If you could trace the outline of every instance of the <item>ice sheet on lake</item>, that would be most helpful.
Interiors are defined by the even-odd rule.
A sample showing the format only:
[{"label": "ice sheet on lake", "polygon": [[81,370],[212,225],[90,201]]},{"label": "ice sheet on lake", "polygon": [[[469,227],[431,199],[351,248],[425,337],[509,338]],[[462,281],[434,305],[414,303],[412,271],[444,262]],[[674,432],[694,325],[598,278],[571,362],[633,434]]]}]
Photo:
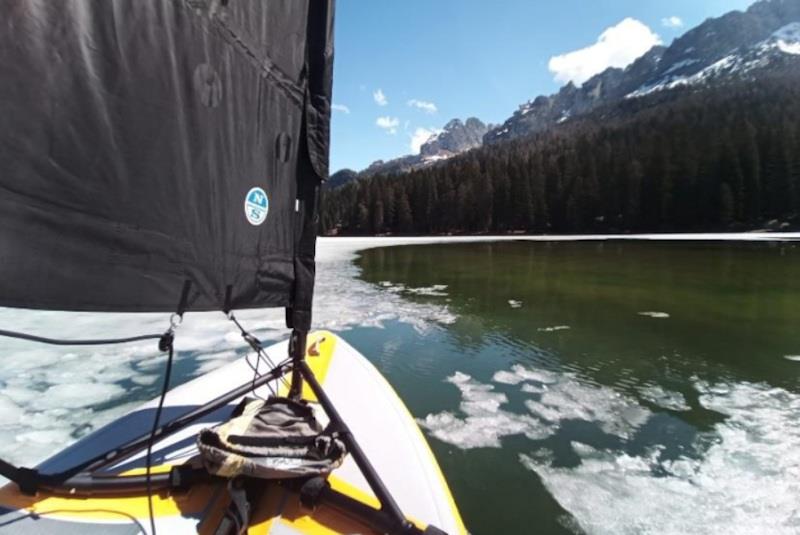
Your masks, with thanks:
[{"label": "ice sheet on lake", "polygon": [[521,308],[523,304],[522,301],[516,300],[508,300],[508,303],[511,308],[516,309]]},{"label": "ice sheet on lake", "polygon": [[640,396],[644,399],[662,408],[675,411],[689,411],[691,408],[686,401],[685,397],[681,393],[667,390],[659,385],[648,385],[638,389]]},{"label": "ice sheet on lake", "polygon": [[576,468],[556,468],[546,460],[524,455],[519,458],[522,464],[539,475],[547,488],[563,507],[571,513],[586,532],[597,535],[655,533],[667,535],[718,533],[740,534],[767,533],[780,535],[800,533],[800,510],[797,503],[800,489],[800,395],[778,388],[748,383],[711,385],[698,381],[695,386],[700,393],[700,402],[703,407],[727,415],[727,420],[715,426],[712,444],[699,459],[663,460],[658,449],[636,457],[622,452],[599,451],[584,445],[573,448],[582,460]]},{"label": "ice sheet on lake", "polygon": [[787,360],[796,362],[800,362],[800,355],[787,355],[783,357]]}]

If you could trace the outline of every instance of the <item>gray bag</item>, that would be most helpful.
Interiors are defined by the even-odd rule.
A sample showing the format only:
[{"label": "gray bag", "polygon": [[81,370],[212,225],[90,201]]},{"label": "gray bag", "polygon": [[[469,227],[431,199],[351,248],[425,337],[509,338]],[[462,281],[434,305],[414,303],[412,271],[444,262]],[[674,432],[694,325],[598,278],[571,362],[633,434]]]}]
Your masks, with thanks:
[{"label": "gray bag", "polygon": [[209,473],[230,478],[241,476],[269,479],[280,479],[312,476],[329,473],[341,465],[346,455],[346,448],[335,432],[323,428],[315,418],[312,409],[306,402],[277,397],[271,397],[267,400],[245,399],[229,421],[200,432],[197,443],[204,464]]}]

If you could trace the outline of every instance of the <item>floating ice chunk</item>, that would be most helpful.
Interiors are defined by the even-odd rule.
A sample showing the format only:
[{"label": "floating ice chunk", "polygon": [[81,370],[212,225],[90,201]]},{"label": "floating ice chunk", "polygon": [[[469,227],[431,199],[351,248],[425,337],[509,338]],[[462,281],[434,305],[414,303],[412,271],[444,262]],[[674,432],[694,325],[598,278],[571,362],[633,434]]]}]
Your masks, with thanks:
[{"label": "floating ice chunk", "polygon": [[521,365],[517,364],[511,367],[511,371],[502,370],[495,373],[492,381],[503,384],[516,385],[525,381],[534,381],[547,384],[553,383],[558,380],[558,376],[552,372],[544,370],[535,370],[526,368]]},{"label": "floating ice chunk", "polygon": [[494,392],[494,386],[480,383],[462,372],[457,372],[446,380],[458,387],[462,394],[462,400],[459,409],[466,416],[460,417],[448,411],[429,415],[419,420],[419,424],[437,438],[461,449],[467,449],[485,447],[501,448],[501,437],[513,435],[523,435],[532,440],[541,440],[551,435],[555,431],[553,427],[528,415],[521,415],[500,408],[507,400],[505,394]]},{"label": "floating ice chunk", "polygon": [[462,449],[485,448],[489,447],[496,448],[501,448],[500,438],[512,435],[525,435],[535,439],[544,439],[550,434],[541,424],[533,419],[503,411],[490,415],[479,415],[460,418],[449,412],[431,414],[419,421],[420,425],[429,431],[438,439]]},{"label": "floating ice chunk", "polygon": [[60,408],[69,409],[88,407],[109,402],[125,394],[125,389],[115,384],[91,383],[72,383],[70,384],[57,384],[48,388],[44,393],[31,403],[32,407],[37,410]]},{"label": "floating ice chunk", "polygon": [[787,360],[796,362],[800,362],[800,355],[787,355],[783,357]]},{"label": "floating ice chunk", "polygon": [[50,444],[57,445],[70,442],[70,434],[68,429],[53,429],[47,430],[32,431],[20,434],[16,438],[17,441],[24,444],[30,443],[39,444]]},{"label": "floating ice chunk", "polygon": [[797,497],[800,492],[800,394],[762,384],[711,384],[696,380],[695,387],[700,393],[701,405],[726,415],[727,419],[714,427],[715,439],[702,457],[697,459],[682,457],[672,460],[661,459],[659,450],[636,456],[621,452],[601,451],[583,445],[573,448],[582,460],[576,468],[555,468],[547,460],[520,454],[520,462],[538,475],[559,504],[570,512],[584,531],[603,535],[622,533],[706,534],[710,531],[740,534],[756,533],[793,534],[800,532]]},{"label": "floating ice chunk", "polygon": [[537,386],[527,383],[522,385],[521,392],[525,393],[534,394],[539,394],[543,393],[547,390],[547,386]]},{"label": "floating ice chunk", "polygon": [[430,296],[446,297],[448,295],[446,291],[448,285],[434,285],[429,287],[415,288],[407,288],[406,291],[411,294],[415,295]]},{"label": "floating ice chunk", "polygon": [[545,327],[536,329],[540,332],[555,332],[564,330],[568,330],[572,327],[565,325],[557,325],[555,326]]},{"label": "floating ice chunk", "polygon": [[131,379],[132,382],[138,385],[147,386],[155,384],[160,378],[158,375],[134,375]]},{"label": "floating ice chunk", "polygon": [[516,300],[508,300],[508,304],[509,304],[511,308],[516,309],[521,308],[523,304],[522,301]]},{"label": "floating ice chunk", "polygon": [[16,404],[8,398],[4,396],[0,396],[0,426],[6,426],[18,424],[24,415],[24,411]]},{"label": "floating ice chunk", "polygon": [[664,312],[652,311],[647,311],[643,312],[639,312],[638,315],[654,318],[661,319],[665,319],[670,317],[670,314]]},{"label": "floating ice chunk", "polygon": [[448,286],[439,284],[426,287],[418,287],[420,288],[408,287],[404,284],[398,283],[396,284],[389,281],[379,281],[379,286],[390,293],[397,294],[405,293],[405,294],[429,296],[447,296],[446,290]]},{"label": "floating ice chunk", "polygon": [[650,412],[632,400],[617,393],[610,388],[583,384],[570,375],[557,375],[551,372],[527,369],[520,365],[515,365],[511,371],[498,371],[492,379],[498,383],[515,385],[525,381],[536,381],[544,386],[525,385],[529,392],[541,394],[540,400],[528,400],[524,403],[533,416],[514,413],[501,408],[508,400],[504,393],[494,392],[494,387],[476,381],[468,375],[459,372],[448,378],[448,382],[457,386],[463,395],[460,410],[466,415],[463,419],[451,412],[432,414],[419,421],[420,425],[429,430],[435,437],[464,449],[476,447],[500,447],[500,437],[523,434],[534,441],[553,435],[564,420],[583,420],[595,423],[607,433],[627,438],[650,417]]},{"label": "floating ice chunk", "polygon": [[525,404],[529,411],[540,418],[556,424],[566,420],[581,420],[596,423],[604,432],[624,438],[629,438],[635,430],[646,422],[650,416],[650,412],[634,401],[618,393],[609,387],[588,385],[565,375],[557,383],[550,385],[538,400],[527,400]]},{"label": "floating ice chunk", "polygon": [[524,380],[518,376],[518,375],[512,372],[504,370],[502,370],[495,373],[492,380],[497,383],[505,384],[514,385],[518,384]]},{"label": "floating ice chunk", "polygon": [[688,411],[692,409],[687,403],[685,398],[682,393],[667,390],[659,385],[649,385],[638,389],[640,396],[644,399],[662,408],[675,411]]},{"label": "floating ice chunk", "polygon": [[39,396],[39,392],[30,389],[11,386],[0,390],[0,394],[8,398],[16,404],[24,405],[30,402]]}]

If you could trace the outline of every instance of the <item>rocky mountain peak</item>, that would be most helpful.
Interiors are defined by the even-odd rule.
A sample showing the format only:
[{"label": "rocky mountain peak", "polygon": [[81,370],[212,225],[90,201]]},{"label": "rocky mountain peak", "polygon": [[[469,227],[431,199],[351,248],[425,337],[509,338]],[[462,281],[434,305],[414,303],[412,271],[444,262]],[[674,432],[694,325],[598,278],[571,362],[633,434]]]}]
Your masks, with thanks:
[{"label": "rocky mountain peak", "polygon": [[[656,46],[624,69],[610,68],[594,76],[578,88],[570,82],[554,95],[538,97],[522,106],[503,124],[489,131],[484,139],[484,143],[495,143],[543,131],[577,116],[587,113],[600,106],[675,88],[710,83],[730,77],[745,75],[757,69],[774,68],[785,68],[787,63],[800,61],[800,52],[796,52],[795,43],[800,47],[800,33],[793,32],[791,24],[800,22],[800,0],[763,0],[751,6],[746,12],[734,11],[717,18],[709,19],[677,39],[668,47]],[[775,35],[781,30],[783,38]]]},{"label": "rocky mountain peak", "polygon": [[488,132],[488,127],[481,121],[473,116],[463,122],[459,119],[454,119],[448,122],[442,131],[422,145],[420,153],[423,158],[445,158],[482,145],[483,136]]}]

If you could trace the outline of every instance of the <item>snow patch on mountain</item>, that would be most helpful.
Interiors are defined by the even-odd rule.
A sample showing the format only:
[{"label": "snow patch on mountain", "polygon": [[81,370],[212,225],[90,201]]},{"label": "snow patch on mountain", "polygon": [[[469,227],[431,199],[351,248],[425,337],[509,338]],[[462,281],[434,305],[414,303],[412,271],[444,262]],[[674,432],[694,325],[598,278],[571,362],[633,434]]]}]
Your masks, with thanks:
[{"label": "snow patch on mountain", "polygon": [[645,84],[635,91],[628,94],[625,98],[636,98],[644,96],[660,91],[668,90],[683,86],[692,86],[706,83],[715,78],[726,76],[745,74],[755,69],[766,67],[772,63],[776,56],[781,54],[800,55],[800,22],[793,22],[778,29],[767,39],[763,40],[751,47],[743,47],[691,75],[677,75],[673,74],[687,67],[698,63],[698,60],[691,59],[678,62],[665,71],[663,77],[652,83]]}]

